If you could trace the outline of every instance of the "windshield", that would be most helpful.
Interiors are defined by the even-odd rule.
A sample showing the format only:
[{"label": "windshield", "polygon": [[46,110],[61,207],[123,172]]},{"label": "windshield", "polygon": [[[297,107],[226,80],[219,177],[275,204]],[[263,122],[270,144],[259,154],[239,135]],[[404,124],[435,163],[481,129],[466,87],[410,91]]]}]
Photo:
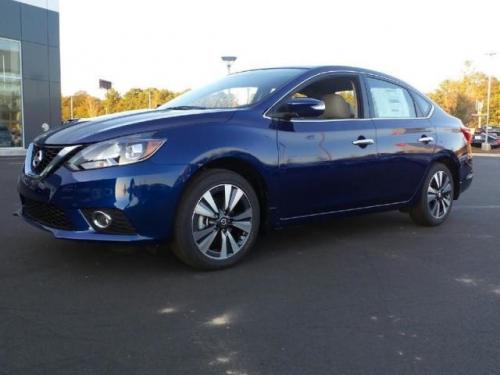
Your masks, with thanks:
[{"label": "windshield", "polygon": [[218,108],[236,108],[245,106],[259,102],[280,87],[305,71],[302,69],[291,68],[289,69],[271,69],[250,71],[229,75],[211,84],[188,92],[178,97],[159,107],[158,109],[195,109]]}]

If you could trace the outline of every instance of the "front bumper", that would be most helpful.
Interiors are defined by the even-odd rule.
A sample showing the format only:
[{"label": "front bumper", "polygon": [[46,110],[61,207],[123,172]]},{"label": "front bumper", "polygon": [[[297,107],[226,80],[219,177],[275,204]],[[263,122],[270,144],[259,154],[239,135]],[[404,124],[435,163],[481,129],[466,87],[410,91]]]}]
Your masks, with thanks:
[{"label": "front bumper", "polygon": [[[115,241],[165,240],[170,238],[177,204],[186,178],[187,166],[159,164],[149,160],[134,165],[74,172],[62,166],[46,177],[41,178],[22,173],[18,181],[18,191],[21,197],[22,207],[19,213],[27,222],[52,233],[57,238],[82,240]],[[122,219],[128,221],[130,230],[117,233],[102,231],[92,225],[87,214],[94,209],[118,211]]]}]

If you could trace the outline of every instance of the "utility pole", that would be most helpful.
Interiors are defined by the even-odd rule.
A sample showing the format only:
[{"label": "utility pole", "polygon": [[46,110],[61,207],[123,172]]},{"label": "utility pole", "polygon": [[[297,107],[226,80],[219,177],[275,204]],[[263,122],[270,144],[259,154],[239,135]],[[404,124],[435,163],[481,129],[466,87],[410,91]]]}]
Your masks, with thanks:
[{"label": "utility pole", "polygon": [[[99,79],[99,89],[101,89],[105,90],[105,95],[108,93],[111,88],[112,90],[112,82],[101,79]],[[109,111],[108,105],[106,105],[105,111],[107,115]]]},{"label": "utility pole", "polygon": [[482,125],[482,117],[485,116],[482,112],[483,108],[483,101],[476,100],[476,114],[473,114],[473,116],[478,117],[478,129],[480,129]]},{"label": "utility pole", "polygon": [[[488,81],[487,103],[487,124],[491,123],[490,122],[490,106],[491,92],[492,72],[491,66],[494,64],[491,64],[490,69]],[[493,60],[494,56],[496,56],[496,52],[490,52],[486,54],[486,55],[490,57],[491,61]]]},{"label": "utility pole", "polygon": [[[492,65],[494,64],[491,64],[490,69],[488,80],[487,99],[487,105],[486,124],[485,141],[482,145],[482,149],[487,151],[491,150],[491,146],[489,143],[489,136],[490,114],[490,107],[491,93],[492,71]],[[495,55],[496,57],[496,52],[489,52],[485,54],[486,56],[490,57],[490,61],[492,61],[494,57]]]}]

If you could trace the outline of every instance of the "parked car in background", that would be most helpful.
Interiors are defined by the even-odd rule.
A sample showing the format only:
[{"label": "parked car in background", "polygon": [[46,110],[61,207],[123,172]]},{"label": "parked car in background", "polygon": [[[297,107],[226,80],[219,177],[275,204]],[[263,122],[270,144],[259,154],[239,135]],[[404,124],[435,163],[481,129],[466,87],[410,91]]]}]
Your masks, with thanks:
[{"label": "parked car in background", "polygon": [[446,113],[421,93],[400,80],[378,72],[350,67],[329,66],[312,68],[282,68],[253,70],[230,75],[202,88],[188,92],[155,110],[77,122],[39,136],[29,147],[18,187],[22,205],[21,215],[30,223],[53,233],[56,238],[105,241],[169,240],[177,257],[193,267],[215,269],[231,266],[245,256],[255,243],[260,229],[265,226],[278,227],[329,217],[397,209],[407,211],[418,225],[439,226],[449,217],[454,201],[470,186],[473,177],[470,147],[471,133],[459,120]]},{"label": "parked car in background", "polygon": [[500,126],[498,125],[490,125],[488,128],[488,133],[494,133],[496,135],[500,137]]},{"label": "parked car in background", "polygon": [[[486,133],[481,131],[479,134],[477,129],[473,136],[471,144],[475,147],[481,147],[482,144],[485,143],[486,139]],[[498,132],[498,136],[496,131],[490,131],[489,129],[488,134],[488,143],[492,146],[490,147],[495,148],[500,147],[500,131]]]},{"label": "parked car in background", "polygon": [[[496,135],[500,135],[500,127],[498,126],[489,126],[488,129],[488,133],[494,134]],[[480,133],[486,133],[486,128],[484,127],[480,127],[482,128],[476,128],[475,130],[475,134]]]}]

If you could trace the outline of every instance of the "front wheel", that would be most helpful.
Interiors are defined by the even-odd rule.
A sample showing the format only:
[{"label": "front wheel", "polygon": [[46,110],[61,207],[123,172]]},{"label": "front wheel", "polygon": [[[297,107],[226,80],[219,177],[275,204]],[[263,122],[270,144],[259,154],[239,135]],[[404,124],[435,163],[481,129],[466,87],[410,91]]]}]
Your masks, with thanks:
[{"label": "front wheel", "polygon": [[174,231],[173,251],[180,260],[191,266],[202,269],[218,269],[230,266],[237,262],[250,250],[256,239],[260,223],[260,208],[257,196],[251,185],[242,177],[234,172],[218,169],[204,171],[192,181],[184,194],[178,209]]},{"label": "front wheel", "polygon": [[438,163],[431,168],[422,188],[421,195],[418,202],[414,207],[410,209],[410,215],[414,222],[420,225],[429,226],[436,226],[441,224],[446,220],[450,213],[453,204],[454,194],[454,184],[453,177],[449,169],[444,164]]}]

